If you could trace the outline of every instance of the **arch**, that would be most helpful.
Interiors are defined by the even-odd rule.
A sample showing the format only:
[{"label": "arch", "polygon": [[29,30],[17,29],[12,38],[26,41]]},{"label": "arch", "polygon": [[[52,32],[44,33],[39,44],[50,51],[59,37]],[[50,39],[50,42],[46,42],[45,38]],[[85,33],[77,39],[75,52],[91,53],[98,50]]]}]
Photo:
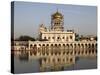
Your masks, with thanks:
[{"label": "arch", "polygon": [[92,48],[94,48],[94,44],[92,44]]},{"label": "arch", "polygon": [[84,44],[81,44],[81,48],[84,48]]},{"label": "arch", "polygon": [[94,50],[92,50],[92,54],[94,54]]},{"label": "arch", "polygon": [[44,58],[45,63],[46,62],[46,58]]},{"label": "arch", "polygon": [[61,44],[58,45],[61,46]]},{"label": "arch", "polygon": [[69,54],[69,50],[66,54],[68,55]]},{"label": "arch", "polygon": [[65,46],[65,44],[62,45]]},{"label": "arch", "polygon": [[72,39],[72,35],[70,35],[70,39]]},{"label": "arch", "polygon": [[60,59],[60,58],[57,59],[59,63]]},{"label": "arch", "polygon": [[41,44],[38,45],[41,46]]},{"label": "arch", "polygon": [[80,47],[80,44],[78,44],[78,47]]},{"label": "arch", "polygon": [[50,39],[50,37],[47,38]]},{"label": "arch", "polygon": [[53,46],[53,44],[50,45]]},{"label": "arch", "polygon": [[85,48],[87,48],[87,44],[85,44]]},{"label": "arch", "polygon": [[54,45],[57,47],[57,44]]},{"label": "arch", "polygon": [[73,52],[73,51],[71,51],[70,53],[72,56]]},{"label": "arch", "polygon": [[87,51],[85,51],[85,54],[87,54]]},{"label": "arch", "polygon": [[31,47],[34,45],[30,44],[30,48]]},{"label": "arch", "polygon": [[76,48],[76,42],[74,45],[74,48]]},{"label": "arch", "polygon": [[70,58],[70,62],[72,62],[72,58]]},{"label": "arch", "polygon": [[66,44],[67,50],[69,48],[69,44]]},{"label": "arch", "polygon": [[69,44],[66,44],[66,46],[69,46]]},{"label": "arch", "polygon": [[73,48],[73,46],[74,45],[70,44],[70,48]]},{"label": "arch", "polygon": [[62,38],[63,39],[65,39],[64,35]]},{"label": "arch", "polygon": [[44,39],[47,39],[45,35]]},{"label": "arch", "polygon": [[91,50],[89,50],[89,54],[91,54]]},{"label": "arch", "polygon": [[97,48],[97,42],[95,45],[95,48]]},{"label": "arch", "polygon": [[41,45],[44,46],[45,46],[45,44]]},{"label": "arch", "polygon": [[57,52],[55,52],[55,55],[57,55]]},{"label": "arch", "polygon": [[78,55],[80,55],[80,51],[78,51]]},{"label": "arch", "polygon": [[75,49],[75,56],[77,52]]},{"label": "arch", "polygon": [[91,44],[89,42],[88,47],[89,48],[91,48]]},{"label": "arch", "polygon": [[45,45],[48,46],[49,46],[49,44]]},{"label": "arch", "polygon": [[34,44],[35,47],[38,45]]},{"label": "arch", "polygon": [[59,55],[61,55],[61,52],[59,52]]},{"label": "arch", "polygon": [[80,44],[78,44],[80,43],[76,44],[76,47],[79,51],[80,47]]}]

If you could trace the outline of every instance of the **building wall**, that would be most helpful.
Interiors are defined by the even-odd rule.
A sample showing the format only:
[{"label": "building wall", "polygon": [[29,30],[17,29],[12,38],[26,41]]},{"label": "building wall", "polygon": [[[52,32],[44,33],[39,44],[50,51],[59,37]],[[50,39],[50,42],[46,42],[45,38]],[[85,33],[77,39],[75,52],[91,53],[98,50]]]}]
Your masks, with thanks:
[{"label": "building wall", "polygon": [[59,41],[61,42],[70,41],[75,41],[75,34],[71,32],[72,33],[66,33],[68,32],[64,33],[62,32],[56,33],[52,33],[46,32],[48,33],[42,33],[42,37],[40,38],[44,39],[48,39],[47,40],[52,42],[56,41],[60,42]]}]

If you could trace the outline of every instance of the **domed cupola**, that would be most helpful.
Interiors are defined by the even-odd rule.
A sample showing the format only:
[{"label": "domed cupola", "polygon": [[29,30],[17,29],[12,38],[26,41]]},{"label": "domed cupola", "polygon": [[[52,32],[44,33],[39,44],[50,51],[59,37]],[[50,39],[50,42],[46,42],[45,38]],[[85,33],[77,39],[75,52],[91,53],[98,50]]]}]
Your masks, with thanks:
[{"label": "domed cupola", "polygon": [[63,19],[63,15],[59,12],[57,11],[56,13],[52,14],[52,19]]},{"label": "domed cupola", "polygon": [[64,20],[63,16],[59,11],[58,13],[58,9],[54,14],[51,15],[51,30],[58,31],[64,31],[64,26],[63,28],[64,21],[62,20]]}]

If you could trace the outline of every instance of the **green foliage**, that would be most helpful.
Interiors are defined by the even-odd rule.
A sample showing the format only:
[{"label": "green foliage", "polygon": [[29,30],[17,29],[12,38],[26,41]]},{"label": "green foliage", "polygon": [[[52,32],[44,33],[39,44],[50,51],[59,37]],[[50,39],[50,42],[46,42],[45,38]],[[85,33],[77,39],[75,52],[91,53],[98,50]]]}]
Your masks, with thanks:
[{"label": "green foliage", "polygon": [[80,37],[79,38],[79,34],[75,34],[75,41],[79,41]]},{"label": "green foliage", "polygon": [[27,40],[35,41],[35,38],[29,36],[23,35],[25,36],[21,36],[17,39],[20,41],[29,41]]}]

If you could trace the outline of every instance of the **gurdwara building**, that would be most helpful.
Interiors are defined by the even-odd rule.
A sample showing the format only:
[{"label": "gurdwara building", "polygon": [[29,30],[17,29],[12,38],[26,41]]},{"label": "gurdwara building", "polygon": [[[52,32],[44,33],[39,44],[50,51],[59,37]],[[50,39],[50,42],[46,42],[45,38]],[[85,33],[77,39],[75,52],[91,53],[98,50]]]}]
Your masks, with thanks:
[{"label": "gurdwara building", "polygon": [[74,41],[75,41],[75,34],[74,30],[69,30],[65,31],[64,28],[64,14],[63,16],[60,12],[56,11],[55,13],[51,15],[51,24],[50,28],[46,28],[44,24],[41,24],[39,30],[40,33],[38,34],[40,35],[39,38],[41,39],[45,39],[51,42],[65,42],[69,41],[67,42]]}]

